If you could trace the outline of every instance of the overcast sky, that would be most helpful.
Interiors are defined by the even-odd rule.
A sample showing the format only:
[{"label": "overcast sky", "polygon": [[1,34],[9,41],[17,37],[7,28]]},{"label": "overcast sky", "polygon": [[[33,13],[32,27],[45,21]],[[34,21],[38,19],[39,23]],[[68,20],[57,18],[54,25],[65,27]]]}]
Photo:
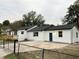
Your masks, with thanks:
[{"label": "overcast sky", "polygon": [[51,24],[60,24],[61,23],[61,19],[63,18],[67,11],[67,9],[70,5],[74,3],[75,0],[0,0],[0,22],[3,22],[5,20],[10,20],[12,22],[16,20],[18,20],[22,19],[22,15],[28,13],[26,12],[32,11],[32,10],[37,12],[38,14],[42,14],[43,15],[45,20],[46,20],[46,23]]}]

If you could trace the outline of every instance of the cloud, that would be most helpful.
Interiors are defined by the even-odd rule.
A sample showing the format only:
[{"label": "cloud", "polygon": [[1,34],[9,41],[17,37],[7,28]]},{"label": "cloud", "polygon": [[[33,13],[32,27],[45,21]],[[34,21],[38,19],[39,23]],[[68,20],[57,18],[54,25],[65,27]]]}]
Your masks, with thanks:
[{"label": "cloud", "polygon": [[36,11],[38,14],[42,14],[44,17],[46,21],[46,23],[52,24],[56,24],[61,23],[61,19],[63,18],[67,11],[67,7],[68,9],[69,5],[74,4],[72,3],[76,0],[0,0],[0,14],[1,18],[0,16],[0,22],[4,21],[4,20],[8,19],[12,22],[16,20],[22,19],[22,15],[32,10]]}]

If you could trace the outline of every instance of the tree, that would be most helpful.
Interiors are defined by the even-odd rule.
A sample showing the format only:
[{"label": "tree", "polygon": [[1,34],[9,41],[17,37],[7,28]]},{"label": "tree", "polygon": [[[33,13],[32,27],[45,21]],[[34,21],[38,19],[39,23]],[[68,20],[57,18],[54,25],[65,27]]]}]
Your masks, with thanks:
[{"label": "tree", "polygon": [[16,22],[11,23],[11,28],[15,31],[19,28],[24,26],[24,22],[20,20],[18,21],[14,21]]},{"label": "tree", "polygon": [[26,14],[23,15],[23,20],[26,26],[30,26],[39,25],[39,26],[43,24],[44,24],[45,20],[44,22],[43,17],[40,13],[40,15],[37,15],[35,11],[33,11],[29,12],[26,16]]},{"label": "tree", "polygon": [[79,0],[75,1],[76,2],[72,5],[70,5],[69,9],[68,7],[68,12],[67,13],[64,20],[63,21],[63,22],[68,24],[75,23],[76,23],[77,27],[79,27]]},{"label": "tree", "polygon": [[2,32],[2,24],[0,22],[0,35]]},{"label": "tree", "polygon": [[9,26],[10,24],[9,20],[5,20],[4,22],[3,20],[3,26]]}]

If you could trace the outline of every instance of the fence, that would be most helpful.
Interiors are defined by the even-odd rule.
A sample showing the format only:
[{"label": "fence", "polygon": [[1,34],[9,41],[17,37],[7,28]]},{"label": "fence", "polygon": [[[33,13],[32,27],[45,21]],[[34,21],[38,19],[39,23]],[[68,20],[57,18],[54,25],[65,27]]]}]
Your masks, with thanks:
[{"label": "fence", "polygon": [[1,40],[0,43],[0,47],[4,48],[5,49],[14,53],[16,52],[15,49],[16,51],[16,47],[19,45],[15,42],[18,42],[16,40],[12,41],[14,40]]},{"label": "fence", "polygon": [[79,59],[79,56],[74,55],[65,53],[60,52],[56,51],[49,50],[45,50],[44,57],[44,59]]},{"label": "fence", "polygon": [[[39,48],[34,46],[30,46],[30,45],[23,44],[21,43],[20,42],[16,44],[16,41],[15,44],[14,43],[12,43],[12,41],[7,41],[3,43],[4,46],[3,47],[5,47],[6,49],[8,49],[12,51],[15,53],[16,52],[15,56],[17,57],[17,59],[79,59],[79,55],[69,54],[69,53],[61,52],[61,51],[57,51],[57,50],[49,50],[49,49],[43,49],[43,48]],[[7,45],[4,45],[4,43]],[[10,43],[11,42],[11,43]]]},{"label": "fence", "polygon": [[18,58],[19,59],[79,59],[79,56],[66,53],[63,53],[58,51],[46,49],[40,48],[34,46],[30,46],[25,44],[20,44],[19,42],[18,49],[18,56],[17,54]]},{"label": "fence", "polygon": [[18,59],[44,59],[43,55],[44,57],[44,49],[36,47],[23,44],[18,44]]}]

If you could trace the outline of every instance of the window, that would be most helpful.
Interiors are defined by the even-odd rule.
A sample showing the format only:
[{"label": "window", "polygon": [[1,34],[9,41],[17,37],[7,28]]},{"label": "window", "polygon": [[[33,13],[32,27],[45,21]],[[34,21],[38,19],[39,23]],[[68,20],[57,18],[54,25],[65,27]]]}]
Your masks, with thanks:
[{"label": "window", "polygon": [[59,37],[60,37],[64,36],[62,35],[62,31],[59,31],[58,33]]},{"label": "window", "polygon": [[76,31],[76,38],[78,38],[78,33]]},{"label": "window", "polygon": [[33,36],[38,36],[38,32],[34,32]]},{"label": "window", "polygon": [[24,34],[24,31],[22,31],[21,34]]}]

